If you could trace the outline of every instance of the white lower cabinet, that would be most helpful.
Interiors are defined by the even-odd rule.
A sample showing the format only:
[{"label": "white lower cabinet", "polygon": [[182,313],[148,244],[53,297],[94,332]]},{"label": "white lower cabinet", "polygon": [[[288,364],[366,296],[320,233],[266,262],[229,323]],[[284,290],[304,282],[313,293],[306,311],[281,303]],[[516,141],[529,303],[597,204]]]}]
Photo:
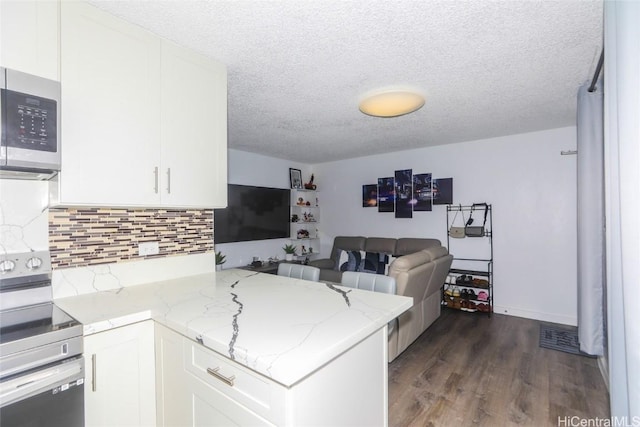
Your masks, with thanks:
[{"label": "white lower cabinet", "polygon": [[86,370],[85,395],[85,422],[87,427],[94,426],[156,426],[155,389],[155,369],[153,320],[143,322],[117,328],[84,337],[84,350]]},{"label": "white lower cabinet", "polygon": [[386,328],[381,329],[292,386],[286,387],[160,325],[156,325],[157,400],[158,426],[300,426],[387,425],[387,338]]}]

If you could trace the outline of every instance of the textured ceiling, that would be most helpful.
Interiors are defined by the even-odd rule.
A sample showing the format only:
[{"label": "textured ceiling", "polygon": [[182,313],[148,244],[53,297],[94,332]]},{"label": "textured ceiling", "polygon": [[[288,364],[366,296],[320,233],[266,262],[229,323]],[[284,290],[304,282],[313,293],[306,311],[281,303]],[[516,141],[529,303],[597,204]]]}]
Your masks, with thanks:
[{"label": "textured ceiling", "polygon": [[[228,65],[228,131],[230,148],[312,164],[340,159],[574,125],[577,87],[592,77],[602,44],[602,1],[269,1],[94,1],[94,5]],[[366,91],[392,85],[411,85],[426,94],[426,105],[416,113],[389,119],[368,117],[358,111],[359,96]]]}]

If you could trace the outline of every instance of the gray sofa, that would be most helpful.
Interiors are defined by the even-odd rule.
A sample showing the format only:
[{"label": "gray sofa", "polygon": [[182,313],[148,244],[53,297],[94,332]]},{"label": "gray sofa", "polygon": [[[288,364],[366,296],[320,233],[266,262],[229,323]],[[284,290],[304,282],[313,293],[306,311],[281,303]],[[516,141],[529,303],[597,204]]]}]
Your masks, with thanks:
[{"label": "gray sofa", "polygon": [[403,238],[399,239],[383,238],[367,238],[359,236],[339,236],[335,238],[330,258],[311,261],[311,265],[320,268],[320,280],[340,283],[342,274],[341,267],[345,269],[345,264],[340,264],[340,256],[343,251],[362,252],[393,255],[392,260],[385,272],[396,280],[396,294],[413,298],[413,307],[397,318],[398,326],[390,333],[388,343],[389,361],[393,360],[424,332],[441,314],[441,295],[440,290],[444,283],[453,259],[446,248],[436,239]]},{"label": "gray sofa", "polygon": [[348,252],[352,251],[385,254],[396,258],[436,246],[437,247],[441,246],[441,242],[437,239],[421,238],[390,238],[351,236],[336,236],[334,240],[330,258],[311,261],[308,264],[320,268],[320,281],[326,281],[340,283],[341,281],[342,272],[339,260],[341,252]]},{"label": "gray sofa", "polygon": [[422,334],[441,314],[441,290],[451,265],[453,257],[444,246],[434,246],[408,255],[397,258],[390,266],[389,276],[396,278],[396,294],[414,298],[412,308],[398,317],[398,325],[389,337],[389,361],[393,360]]}]

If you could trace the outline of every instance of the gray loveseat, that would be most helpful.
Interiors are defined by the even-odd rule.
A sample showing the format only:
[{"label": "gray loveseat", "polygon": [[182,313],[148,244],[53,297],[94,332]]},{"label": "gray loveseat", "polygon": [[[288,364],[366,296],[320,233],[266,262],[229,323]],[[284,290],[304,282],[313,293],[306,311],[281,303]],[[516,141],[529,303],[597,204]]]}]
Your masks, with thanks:
[{"label": "gray loveseat", "polygon": [[[448,273],[453,258],[437,239],[402,238],[398,239],[354,236],[337,236],[334,241],[330,259],[313,260],[310,264],[321,269],[319,280],[340,283],[343,269],[354,268],[371,272],[376,268],[378,273],[384,273],[396,279],[396,294],[413,298],[413,307],[397,318],[398,325],[389,336],[389,361],[393,360],[424,332],[441,314],[441,295],[440,290]],[[352,257],[344,257],[345,252],[352,252]],[[390,264],[384,265],[385,257],[389,257]]]}]

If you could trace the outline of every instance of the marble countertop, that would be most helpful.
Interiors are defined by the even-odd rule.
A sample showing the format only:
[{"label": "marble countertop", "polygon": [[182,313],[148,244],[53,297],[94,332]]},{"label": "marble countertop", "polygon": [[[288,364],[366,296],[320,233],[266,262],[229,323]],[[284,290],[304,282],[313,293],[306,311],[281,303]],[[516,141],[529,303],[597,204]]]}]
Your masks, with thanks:
[{"label": "marble countertop", "polygon": [[412,298],[384,294],[238,269],[230,269],[212,273],[58,299],[55,304],[81,322],[87,335],[148,319],[152,319],[259,373],[290,387],[377,330],[412,306]]}]

